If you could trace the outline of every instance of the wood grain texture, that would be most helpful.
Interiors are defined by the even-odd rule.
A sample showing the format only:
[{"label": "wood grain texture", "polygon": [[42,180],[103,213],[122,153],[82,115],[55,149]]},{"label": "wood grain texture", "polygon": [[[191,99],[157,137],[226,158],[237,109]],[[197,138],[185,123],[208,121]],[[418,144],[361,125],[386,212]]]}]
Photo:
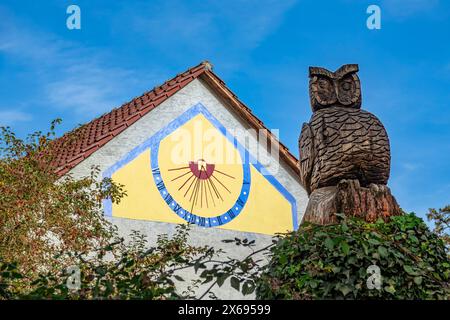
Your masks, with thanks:
[{"label": "wood grain texture", "polygon": [[318,188],[336,185],[341,179],[358,179],[363,187],[372,183],[386,185],[390,174],[390,148],[388,136],[381,122],[372,114],[364,110],[341,107],[332,107],[315,111],[309,124],[304,124],[299,142],[300,154],[300,174],[302,182],[309,193]]},{"label": "wood grain texture", "polygon": [[371,184],[367,187],[361,187],[358,180],[342,180],[335,186],[324,187],[314,190],[311,195],[303,220],[305,222],[309,222],[323,225],[336,223],[338,221],[336,213],[343,213],[347,216],[358,217],[370,222],[374,222],[380,218],[386,221],[391,216],[401,215],[402,212],[388,187],[384,185]]}]

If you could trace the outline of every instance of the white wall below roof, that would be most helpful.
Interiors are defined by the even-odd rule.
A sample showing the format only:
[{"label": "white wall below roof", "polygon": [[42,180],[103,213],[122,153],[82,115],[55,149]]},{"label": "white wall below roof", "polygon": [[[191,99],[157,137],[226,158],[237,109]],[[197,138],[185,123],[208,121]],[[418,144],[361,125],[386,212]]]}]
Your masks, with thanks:
[{"label": "white wall below roof", "polygon": [[[79,164],[69,172],[74,178],[80,178],[89,175],[92,166],[99,166],[102,173],[135,148],[190,108],[199,102],[203,104],[208,110],[228,130],[239,129],[247,129],[251,127],[216,96],[203,81],[196,79],[135,123]],[[243,258],[249,254],[248,249],[232,244],[224,244],[221,239],[245,238],[255,240],[258,248],[268,244],[271,240],[271,236],[253,233],[246,233],[215,228],[202,228],[194,226],[190,232],[192,245],[209,245],[225,250],[230,256]],[[266,169],[295,197],[297,204],[297,216],[300,224],[308,201],[308,195],[301,185],[298,178],[291,168],[281,160],[279,164],[276,159],[269,155],[259,158],[263,164],[269,164]],[[126,237],[132,230],[138,230],[149,236],[149,243],[154,243],[158,234],[174,234],[175,224],[117,218],[111,220],[117,225],[121,234]],[[223,299],[241,299],[244,298],[228,285],[224,285],[216,294]],[[247,145],[244,137],[238,136],[238,141],[243,145]],[[193,272],[184,274],[184,278],[194,278]],[[281,136],[284,131],[280,130]]]}]

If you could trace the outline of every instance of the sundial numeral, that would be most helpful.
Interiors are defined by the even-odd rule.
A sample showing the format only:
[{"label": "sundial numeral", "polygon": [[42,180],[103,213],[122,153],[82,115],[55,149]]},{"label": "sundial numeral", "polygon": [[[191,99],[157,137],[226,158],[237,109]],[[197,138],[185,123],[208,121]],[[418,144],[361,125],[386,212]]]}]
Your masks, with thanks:
[{"label": "sundial numeral", "polygon": [[199,221],[198,225],[203,226],[201,227],[205,226],[205,223],[206,219],[203,217],[202,216],[199,220]]},{"label": "sundial numeral", "polygon": [[177,203],[173,209],[175,212],[175,213],[179,214],[177,213],[183,208]]},{"label": "sundial numeral", "polygon": [[227,211],[228,214],[231,220],[232,219],[235,217],[235,214],[232,209],[231,209]]},{"label": "sundial numeral", "polygon": [[169,194],[167,194],[164,199],[166,203],[170,206],[172,204],[173,200],[172,196]]},{"label": "sundial numeral", "polygon": [[223,223],[220,216],[218,216],[217,219],[219,225],[222,225]]},{"label": "sundial numeral", "polygon": [[163,181],[161,181],[157,183],[157,186],[158,190],[162,190],[165,189],[165,186]]},{"label": "sundial numeral", "polygon": [[191,214],[189,218],[189,223],[195,223],[196,219],[196,216],[192,214]]},{"label": "sundial numeral", "polygon": [[152,171],[153,174],[158,174],[159,175],[160,174],[160,170],[159,167],[155,167],[157,168],[153,168]]},{"label": "sundial numeral", "polygon": [[236,204],[242,207],[244,206],[245,202],[245,200],[241,199],[241,198],[240,196],[237,200]]}]

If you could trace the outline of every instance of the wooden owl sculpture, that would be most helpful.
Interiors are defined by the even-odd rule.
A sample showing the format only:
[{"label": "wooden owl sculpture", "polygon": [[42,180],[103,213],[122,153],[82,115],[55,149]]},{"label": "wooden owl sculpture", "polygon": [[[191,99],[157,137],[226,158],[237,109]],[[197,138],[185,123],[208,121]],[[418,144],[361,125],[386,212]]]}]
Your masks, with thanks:
[{"label": "wooden owl sculpture", "polygon": [[343,179],[358,180],[362,187],[366,187],[371,184],[386,185],[390,174],[390,148],[387,134],[380,120],[372,114],[361,109],[361,90],[358,75],[358,64],[347,64],[339,68],[335,73],[319,67],[309,67],[309,90],[311,105],[313,113],[310,122],[303,125],[299,141],[300,161],[300,174],[301,180],[309,194],[320,187],[335,186]]}]

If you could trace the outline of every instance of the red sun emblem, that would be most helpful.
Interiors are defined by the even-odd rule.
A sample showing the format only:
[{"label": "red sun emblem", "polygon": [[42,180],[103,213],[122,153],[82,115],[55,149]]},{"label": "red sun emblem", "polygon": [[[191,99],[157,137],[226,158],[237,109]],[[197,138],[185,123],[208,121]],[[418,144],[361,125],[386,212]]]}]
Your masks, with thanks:
[{"label": "red sun emblem", "polygon": [[192,173],[198,178],[202,180],[204,180],[210,178],[214,171],[215,165],[213,164],[208,164],[205,160],[201,159],[197,161],[190,161],[189,163],[189,167]]},{"label": "red sun emblem", "polygon": [[178,191],[184,191],[184,197],[191,202],[191,211],[192,213],[195,206],[202,207],[205,205],[208,209],[211,205],[216,207],[216,202],[220,202],[224,201],[223,196],[223,192],[231,193],[227,186],[230,180],[234,180],[234,177],[217,169],[215,164],[207,163],[203,158],[196,161],[189,161],[189,165],[176,168],[168,169],[168,171],[181,173],[170,180],[172,183],[179,183]]}]

